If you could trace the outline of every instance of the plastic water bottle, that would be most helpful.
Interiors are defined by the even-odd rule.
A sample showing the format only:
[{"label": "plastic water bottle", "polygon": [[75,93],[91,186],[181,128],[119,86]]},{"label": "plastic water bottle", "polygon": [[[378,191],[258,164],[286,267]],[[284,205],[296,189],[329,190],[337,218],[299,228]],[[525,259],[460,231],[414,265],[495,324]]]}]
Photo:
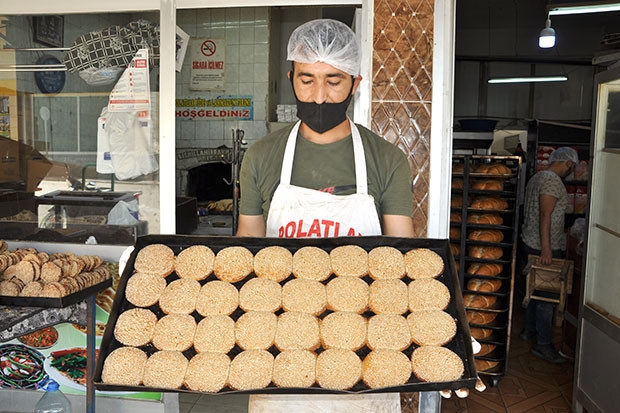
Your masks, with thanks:
[{"label": "plastic water bottle", "polygon": [[50,379],[47,386],[45,393],[37,403],[34,410],[34,413],[71,413],[71,404],[67,397],[59,390],[59,384],[53,380]]}]

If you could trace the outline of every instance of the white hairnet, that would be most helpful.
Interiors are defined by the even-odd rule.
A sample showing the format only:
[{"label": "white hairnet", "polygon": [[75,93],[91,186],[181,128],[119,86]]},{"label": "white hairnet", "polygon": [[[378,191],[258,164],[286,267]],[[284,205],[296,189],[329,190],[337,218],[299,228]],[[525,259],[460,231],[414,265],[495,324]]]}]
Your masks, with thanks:
[{"label": "white hairnet", "polygon": [[570,161],[574,162],[575,164],[579,163],[578,155],[576,151],[572,148],[568,147],[560,147],[552,152],[549,156],[549,163],[555,162]]},{"label": "white hairnet", "polygon": [[294,30],[289,40],[287,50],[287,60],[310,64],[318,62],[323,62],[354,76],[358,76],[360,72],[360,48],[354,32],[344,23],[330,19],[318,19],[305,23]]}]

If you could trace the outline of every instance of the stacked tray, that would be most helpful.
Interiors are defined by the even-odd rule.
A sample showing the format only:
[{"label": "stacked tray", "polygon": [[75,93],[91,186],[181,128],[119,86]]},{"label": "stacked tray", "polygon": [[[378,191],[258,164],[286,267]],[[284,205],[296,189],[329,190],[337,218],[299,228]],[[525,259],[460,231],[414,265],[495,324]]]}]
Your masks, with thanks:
[{"label": "stacked tray", "polygon": [[[456,320],[457,328],[455,337],[444,346],[454,352],[464,363],[464,373],[460,379],[447,382],[422,382],[412,373],[407,383],[397,386],[370,389],[361,380],[349,390],[328,390],[317,385],[301,388],[290,388],[278,387],[271,383],[265,388],[254,390],[235,390],[226,386],[218,393],[239,392],[266,393],[307,393],[320,392],[334,393],[427,391],[448,389],[473,388],[476,380],[476,371],[471,351],[469,327],[462,301],[462,295],[449,245],[448,240],[394,238],[390,237],[357,237],[322,239],[274,239],[262,238],[174,236],[164,235],[151,235],[138,238],[135,248],[128,261],[118,286],[113,306],[102,341],[94,377],[94,382],[97,389],[111,391],[166,391],[193,392],[185,387],[177,389],[119,385],[104,383],[102,377],[104,363],[109,354],[123,345],[115,338],[114,329],[120,314],[135,307],[125,297],[127,282],[134,272],[134,265],[137,255],[142,248],[154,244],[163,244],[171,248],[176,255],[186,248],[195,245],[206,245],[215,253],[229,246],[243,246],[255,254],[263,248],[276,245],[286,248],[292,253],[305,246],[316,246],[328,252],[336,247],[346,245],[357,245],[368,251],[379,246],[394,247],[403,253],[416,248],[428,248],[441,256],[445,265],[444,273],[436,279],[449,289],[451,299],[445,311]],[[150,343],[139,347],[149,356],[158,350]],[[159,319],[165,315],[156,303],[149,308]],[[355,352],[362,360],[371,350],[365,345]],[[197,353],[192,346],[182,354],[189,360]],[[231,359],[243,350],[236,345],[228,354]],[[414,343],[402,352],[409,357],[417,347]],[[239,307],[230,317],[235,321],[244,313]],[[256,276],[252,273],[246,279],[234,285],[239,288],[246,282]],[[273,345],[267,350],[275,357],[280,351]],[[168,284],[177,279],[175,272],[165,278]],[[217,278],[212,274],[205,279],[200,281],[202,285]],[[191,315],[199,322],[202,316],[194,311]],[[367,310],[363,315],[367,319],[375,314]],[[322,318],[332,311],[327,310],[317,317]],[[332,275],[322,283],[326,284],[336,276]],[[401,281],[408,283],[413,281],[406,276]],[[373,280],[367,276],[363,279],[370,284]],[[282,285],[291,279],[293,275],[281,282]],[[315,352],[320,353],[323,349],[319,347]],[[276,315],[280,314],[283,310],[277,310]]]}]

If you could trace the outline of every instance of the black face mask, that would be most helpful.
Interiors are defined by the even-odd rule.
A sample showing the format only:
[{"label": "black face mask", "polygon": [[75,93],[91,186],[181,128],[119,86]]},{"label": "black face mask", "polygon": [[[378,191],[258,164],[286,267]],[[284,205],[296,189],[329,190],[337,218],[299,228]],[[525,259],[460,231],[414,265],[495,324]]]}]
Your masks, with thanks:
[{"label": "black face mask", "polygon": [[297,106],[297,117],[315,132],[321,134],[331,129],[345,121],[347,117],[346,112],[352,98],[353,85],[355,79],[352,77],[353,82],[348,96],[343,102],[337,103],[326,103],[318,104],[314,102],[301,102],[297,97],[295,92],[293,80],[294,76],[294,72],[292,70],[290,79]]}]

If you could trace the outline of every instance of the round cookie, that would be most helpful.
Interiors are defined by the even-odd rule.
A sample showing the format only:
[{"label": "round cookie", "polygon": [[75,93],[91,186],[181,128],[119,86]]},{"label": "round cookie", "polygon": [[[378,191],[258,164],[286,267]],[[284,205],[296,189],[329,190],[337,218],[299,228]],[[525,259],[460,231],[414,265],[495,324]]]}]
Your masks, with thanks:
[{"label": "round cookie", "polygon": [[223,281],[234,283],[242,280],[250,274],[253,270],[253,263],[254,257],[250,250],[244,247],[238,246],[229,246],[231,247],[226,247],[219,251],[215,257],[214,264],[214,272],[216,277]]},{"label": "round cookie", "polygon": [[298,349],[302,349],[313,350],[319,347],[320,341],[320,330],[318,318],[308,313],[296,312],[284,312],[278,318],[275,340],[275,345],[280,351]]},{"label": "round cookie", "polygon": [[368,252],[361,247],[356,245],[344,245],[332,249],[329,254],[333,273],[338,276],[345,276],[362,277],[368,274]]},{"label": "round cookie", "polygon": [[257,349],[261,349],[265,350],[271,347],[274,343],[278,321],[277,317],[274,313],[270,312],[250,311],[240,316],[235,323],[234,329],[235,339],[238,346],[244,350]]},{"label": "round cookie", "polygon": [[372,350],[380,349],[391,350],[397,350],[401,351],[407,348],[411,343],[411,335],[405,317],[395,314],[378,314],[371,317],[368,322],[368,347]]},{"label": "round cookie", "polygon": [[273,374],[274,356],[266,350],[245,350],[238,354],[232,361],[230,367],[228,381],[230,387],[236,390],[247,390],[265,388],[270,384]]},{"label": "round cookie", "polygon": [[444,262],[441,256],[430,249],[422,248],[417,248],[409,251],[404,254],[405,267],[407,276],[412,279],[431,278],[435,278],[442,274],[444,270]]},{"label": "round cookie", "polygon": [[410,313],[407,317],[407,321],[410,330],[412,341],[418,345],[436,345],[440,346],[450,342],[455,335],[457,329],[455,319],[444,311],[438,310],[418,310]]},{"label": "round cookie", "polygon": [[324,317],[320,322],[320,337],[323,348],[342,348],[356,351],[365,345],[367,340],[367,320],[359,314],[350,312],[333,312]]},{"label": "round cookie", "polygon": [[106,357],[101,375],[102,382],[112,384],[135,386],[139,386],[142,382],[145,364],[148,358],[145,352],[135,347],[120,347],[109,353]]},{"label": "round cookie", "polygon": [[228,355],[220,353],[198,353],[189,361],[184,380],[184,384],[189,390],[202,392],[215,393],[219,391],[226,385],[231,361]]},{"label": "round cookie", "polygon": [[464,372],[464,365],[459,356],[448,348],[436,346],[422,346],[415,349],[411,356],[411,361],[413,374],[421,381],[430,382],[440,382],[453,381],[461,378]]},{"label": "round cookie", "polygon": [[184,351],[192,347],[197,324],[195,320],[192,316],[185,314],[170,314],[161,318],[156,324],[152,341],[154,346],[159,350]]},{"label": "round cookie", "polygon": [[362,375],[362,362],[355,352],[350,350],[333,348],[327,349],[319,354],[317,358],[316,369],[316,382],[323,388],[338,390],[346,390],[351,388],[358,383]]},{"label": "round cookie", "polygon": [[369,274],[374,280],[381,279],[402,278],[405,273],[404,256],[397,248],[386,246],[374,247],[368,254],[369,268]]},{"label": "round cookie", "polygon": [[164,290],[159,299],[159,305],[162,311],[167,314],[190,314],[195,311],[196,298],[201,288],[200,284],[197,280],[190,278],[180,278],[169,283]]},{"label": "round cookie", "polygon": [[369,388],[378,388],[401,385],[407,383],[411,375],[411,363],[408,357],[402,352],[393,350],[373,350],[364,358],[362,366],[362,379]]},{"label": "round cookie", "polygon": [[274,362],[273,383],[279,387],[284,387],[305,388],[310,387],[315,383],[316,371],[316,360],[317,356],[313,352],[306,350],[286,350],[277,355]]},{"label": "round cookie", "polygon": [[320,248],[312,246],[304,246],[295,252],[293,256],[293,274],[298,278],[318,281],[322,281],[328,278],[332,273],[330,257],[328,253]]},{"label": "round cookie", "polygon": [[185,249],[178,254],[175,261],[175,271],[180,278],[190,278],[196,280],[202,280],[208,277],[213,271],[215,255],[209,247],[202,245],[194,245],[186,249]]},{"label": "round cookie", "polygon": [[354,312],[360,314],[364,312],[368,307],[369,293],[369,286],[362,278],[347,276],[333,278],[325,287],[327,298],[327,308],[334,311],[345,311]]},{"label": "round cookie", "polygon": [[369,300],[368,307],[376,314],[388,313],[393,314],[404,314],[408,309],[408,289],[406,284],[400,279],[381,279],[373,281],[369,288]]},{"label": "round cookie", "polygon": [[181,352],[177,351],[158,351],[151,355],[146,362],[144,372],[143,382],[145,387],[177,389],[181,387],[183,383],[189,362]]},{"label": "round cookie", "polygon": [[326,288],[323,284],[318,281],[306,279],[295,278],[288,281],[282,288],[282,308],[286,311],[294,311],[305,312],[314,315],[319,315],[325,310],[327,301]]},{"label": "round cookie", "polygon": [[198,313],[203,316],[212,315],[230,315],[238,308],[239,302],[239,292],[235,286],[227,282],[219,280],[216,280],[205,283],[201,288],[197,296],[195,306]]},{"label": "round cookie", "polygon": [[284,280],[290,276],[292,272],[293,262],[293,254],[287,249],[280,246],[269,246],[258,251],[254,257],[254,272],[257,277],[265,278],[280,282]]},{"label": "round cookie", "polygon": [[414,280],[408,284],[409,300],[409,308],[411,311],[422,310],[443,310],[447,308],[450,300],[450,292],[444,283],[432,278],[424,278]]},{"label": "round cookie", "polygon": [[169,247],[163,244],[151,244],[140,249],[137,254],[134,263],[134,268],[136,272],[141,272],[166,277],[174,271],[175,257],[173,250]]},{"label": "round cookie", "polygon": [[282,299],[282,288],[279,283],[273,280],[265,278],[252,278],[246,282],[239,290],[239,306],[245,311],[264,311],[275,312],[281,307]]},{"label": "round cookie", "polygon": [[235,322],[229,316],[223,315],[210,315],[203,318],[197,325],[193,343],[194,349],[199,353],[205,352],[222,353],[227,353],[235,346]]},{"label": "round cookie", "polygon": [[166,286],[166,280],[160,276],[152,274],[140,273],[139,272],[133,274],[128,280],[125,289],[125,298],[131,303],[139,307],[149,307],[157,303]]},{"label": "round cookie", "polygon": [[124,345],[137,347],[147,344],[152,340],[156,325],[158,321],[156,316],[151,310],[140,308],[134,308],[123,312],[118,317],[114,329],[114,335],[117,340]]}]

